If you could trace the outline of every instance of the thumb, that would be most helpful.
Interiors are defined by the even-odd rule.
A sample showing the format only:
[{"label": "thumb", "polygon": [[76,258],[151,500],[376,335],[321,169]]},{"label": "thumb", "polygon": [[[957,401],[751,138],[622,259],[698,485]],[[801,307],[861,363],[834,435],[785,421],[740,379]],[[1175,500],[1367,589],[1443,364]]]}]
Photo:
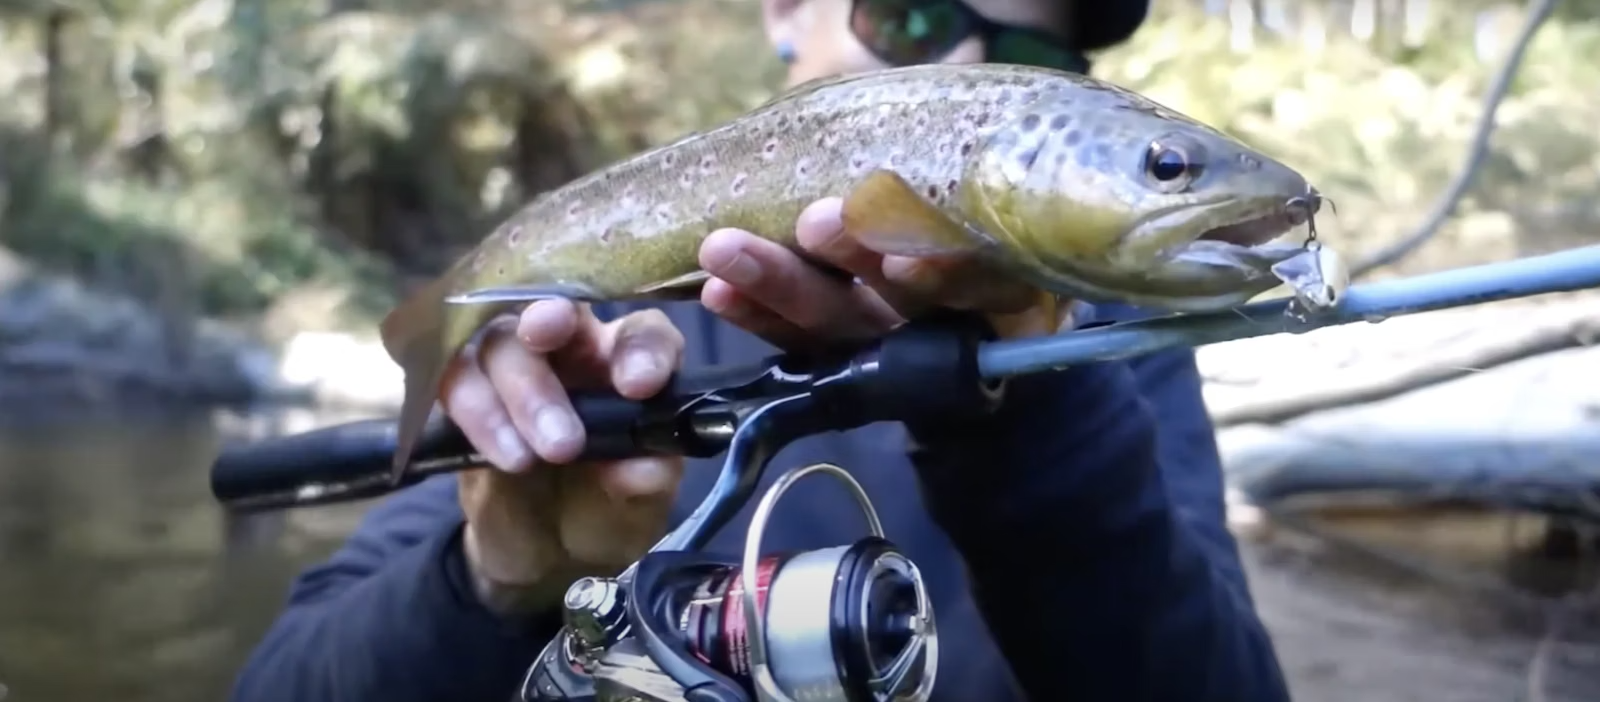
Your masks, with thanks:
[{"label": "thumb", "polygon": [[563,545],[575,561],[598,566],[621,567],[637,559],[664,535],[683,470],[683,459],[674,457],[646,457],[600,464],[584,464],[561,467],[563,500],[560,506],[560,531]]}]

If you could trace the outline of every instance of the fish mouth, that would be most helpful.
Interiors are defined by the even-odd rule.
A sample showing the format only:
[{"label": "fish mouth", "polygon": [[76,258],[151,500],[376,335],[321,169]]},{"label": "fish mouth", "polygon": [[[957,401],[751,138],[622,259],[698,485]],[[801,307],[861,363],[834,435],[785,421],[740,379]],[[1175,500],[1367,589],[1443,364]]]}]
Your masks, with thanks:
[{"label": "fish mouth", "polygon": [[1156,212],[1142,219],[1120,241],[1113,259],[1116,266],[1128,269],[1140,269],[1162,260],[1212,261],[1220,265],[1244,265],[1255,268],[1291,256],[1304,247],[1279,240],[1300,225],[1311,225],[1322,200],[1315,190],[1309,190],[1306,195],[1279,199],[1255,198],[1244,200],[1227,198],[1206,202],[1189,202]]},{"label": "fish mouth", "polygon": [[1245,213],[1204,230],[1179,252],[1180,257],[1186,253],[1229,254],[1253,257],[1287,257],[1300,250],[1304,246],[1280,241],[1286,234],[1304,225],[1309,226],[1311,234],[1315,232],[1314,216],[1320,208],[1321,199],[1314,189],[1309,189],[1306,196],[1290,198],[1264,212],[1259,209]]},{"label": "fish mouth", "polygon": [[1304,222],[1288,211],[1277,211],[1268,214],[1252,217],[1228,224],[1220,225],[1204,231],[1197,237],[1195,241],[1216,242],[1243,247],[1256,247],[1275,241]]}]

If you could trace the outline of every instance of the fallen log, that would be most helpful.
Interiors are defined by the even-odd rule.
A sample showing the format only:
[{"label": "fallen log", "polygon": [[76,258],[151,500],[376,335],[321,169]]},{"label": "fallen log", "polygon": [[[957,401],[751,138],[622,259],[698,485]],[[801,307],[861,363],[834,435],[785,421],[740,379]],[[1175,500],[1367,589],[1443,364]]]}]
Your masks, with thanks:
[{"label": "fallen log", "polygon": [[1425,500],[1484,500],[1548,511],[1572,511],[1600,519],[1600,384],[1589,382],[1600,365],[1600,347],[1588,347],[1538,355],[1376,402],[1321,410],[1280,425],[1254,424],[1220,430],[1218,440],[1230,486],[1250,502],[1265,506],[1310,496],[1344,500],[1375,493]]},{"label": "fallen log", "polygon": [[1366,429],[1350,433],[1275,432],[1241,441],[1236,438],[1223,452],[1230,484],[1251,503],[1276,506],[1297,503],[1356,501],[1372,498],[1422,502],[1469,501],[1600,520],[1600,432],[1554,432],[1514,437],[1472,436],[1449,430],[1424,433],[1411,431],[1385,432]]},{"label": "fallen log", "polygon": [[1198,354],[1213,422],[1220,428],[1256,423],[1279,424],[1316,412],[1384,400],[1535,356],[1594,344],[1600,337],[1600,299],[1593,295],[1575,295],[1539,301],[1518,301],[1393,320],[1378,324],[1329,328],[1299,336],[1283,335],[1231,342],[1201,349]]}]

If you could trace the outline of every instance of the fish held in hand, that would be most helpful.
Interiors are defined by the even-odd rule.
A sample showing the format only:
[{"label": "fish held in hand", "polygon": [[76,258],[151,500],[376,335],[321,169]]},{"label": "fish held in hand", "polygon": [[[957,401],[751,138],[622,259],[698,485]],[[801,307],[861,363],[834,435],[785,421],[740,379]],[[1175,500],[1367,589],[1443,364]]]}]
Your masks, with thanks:
[{"label": "fish held in hand", "polygon": [[964,255],[1031,284],[1053,303],[1058,297],[1124,302],[1175,311],[1201,311],[1235,306],[1279,284],[1274,266],[1309,254],[1304,246],[1277,239],[1314,218],[1323,200],[1301,174],[1226,135],[1135,93],[1099,80],[1051,69],[996,64],[914,66],[819,80],[798,86],[726,125],[639,154],[536,197],[442,275],[395,308],[381,325],[385,348],[406,374],[395,471],[403,471],[435,400],[445,368],[486,322],[512,305],[553,297],[586,300],[693,298],[708,275],[698,268],[698,249],[709,232],[726,227],[744,229],[794,249],[794,223],[804,207],[821,198],[843,194],[845,232],[878,253],[909,256]]}]

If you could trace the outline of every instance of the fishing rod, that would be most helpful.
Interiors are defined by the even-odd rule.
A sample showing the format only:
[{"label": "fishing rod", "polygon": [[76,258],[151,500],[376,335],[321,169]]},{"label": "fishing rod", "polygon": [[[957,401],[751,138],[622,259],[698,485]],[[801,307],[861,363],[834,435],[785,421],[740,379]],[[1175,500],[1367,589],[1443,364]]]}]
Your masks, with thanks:
[{"label": "fishing rod", "polygon": [[[1600,287],[1600,245],[1538,256],[1350,287],[1340,305],[1324,313],[1298,318],[1286,313],[1289,299],[1271,300],[1221,312],[1164,316],[1091,327],[1040,338],[989,342],[934,321],[912,324],[865,348],[818,354],[773,356],[753,365],[679,373],[662,393],[645,401],[629,401],[613,394],[575,392],[572,403],[588,429],[588,460],[653,453],[709,458],[723,452],[743,417],[740,409],[794,393],[833,392],[848,386],[876,395],[860,407],[839,407],[840,422],[909,419],[893,414],[915,410],[905,402],[920,394],[916,386],[947,388],[970,380],[970,386],[1072,365],[1127,358],[1172,348],[1191,347],[1278,333],[1302,333],[1326,327],[1527,296]],[[393,420],[375,418],[227,449],[214,464],[211,485],[217,499],[234,510],[252,511],[364,499],[387,493],[439,473],[486,465],[455,426],[442,418],[431,423],[417,449],[415,463],[398,483],[388,479],[396,438]],[[935,413],[948,410],[949,403],[932,398],[916,399]]]},{"label": "fishing rod", "polygon": [[[1003,400],[1006,378],[1177,348],[1347,324],[1528,296],[1600,288],[1600,246],[1351,287],[1336,307],[1312,314],[1294,313],[1290,297],[1216,313],[1176,315],[1088,327],[1044,338],[1000,341],[973,315],[954,313],[908,323],[873,344],[823,353],[778,355],[751,366],[679,373],[662,394],[637,402],[613,394],[575,393],[572,402],[588,433],[585,459],[598,460],[653,454],[724,458],[717,479],[697,508],[636,562],[615,577],[587,577],[572,583],[561,603],[563,627],[530,667],[517,695],[522,702],[650,700],[654,702],[789,702],[821,690],[828,699],[892,699],[927,702],[936,679],[938,638],[926,584],[915,564],[887,539],[870,498],[847,470],[827,463],[795,468],[779,476],[761,496],[745,534],[743,554],[729,557],[702,552],[707,544],[754,496],[769,462],[787,443],[812,434],[853,429],[876,421],[959,420],[992,412]],[[262,510],[372,498],[437,474],[485,466],[457,426],[435,417],[399,482],[389,476],[397,432],[394,421],[369,419],[224,451],[212,468],[212,490],[232,510]],[[853,543],[789,554],[761,554],[767,517],[797,480],[822,475],[843,483],[866,518],[869,534]]]}]

